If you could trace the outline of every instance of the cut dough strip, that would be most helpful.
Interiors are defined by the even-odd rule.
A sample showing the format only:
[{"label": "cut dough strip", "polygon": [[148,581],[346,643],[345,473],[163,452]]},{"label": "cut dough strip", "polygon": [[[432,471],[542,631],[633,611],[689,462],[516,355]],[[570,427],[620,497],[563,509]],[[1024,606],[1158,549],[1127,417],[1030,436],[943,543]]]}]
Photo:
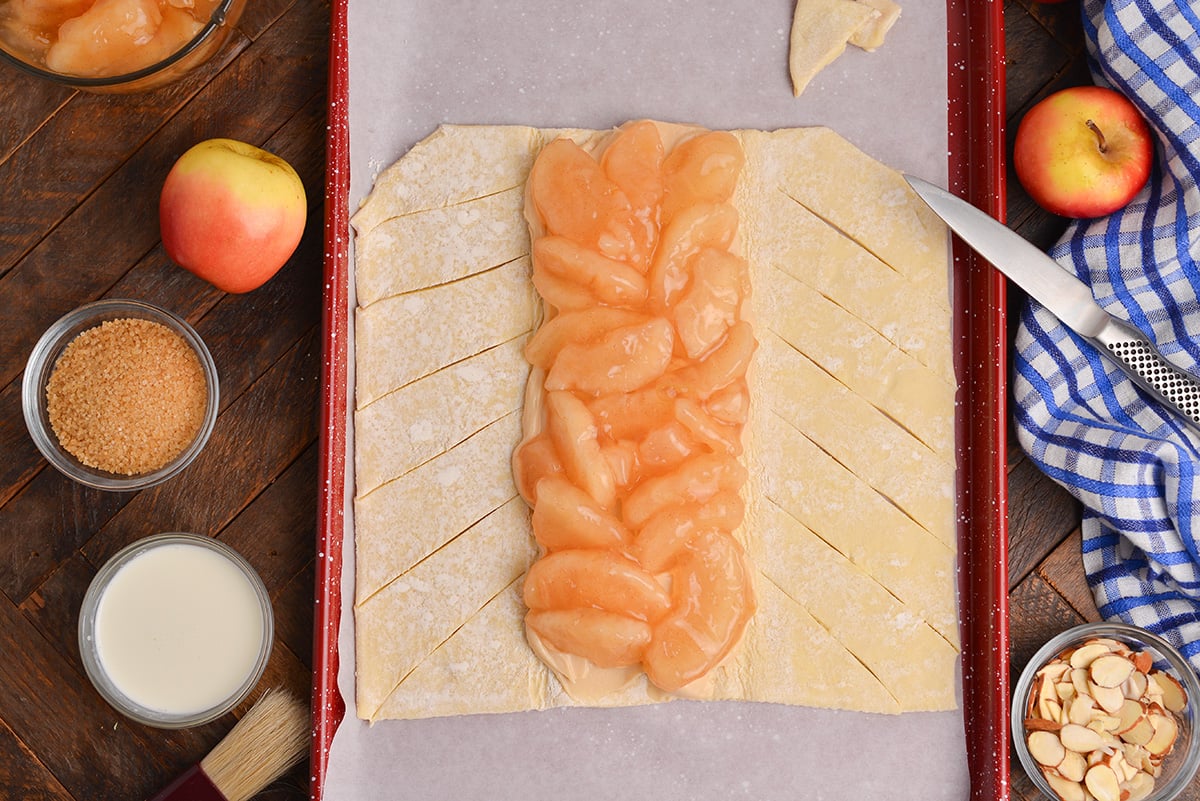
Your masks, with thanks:
[{"label": "cut dough strip", "polygon": [[461,534],[375,594],[368,603],[356,608],[356,644],[360,658],[356,660],[359,714],[372,720],[386,696],[432,651],[524,572],[535,554],[531,538],[525,543],[515,542],[511,532],[528,530],[528,511],[522,499],[516,497]]},{"label": "cut dough strip", "polygon": [[358,304],[364,308],[383,298],[457,280],[529,254],[529,245],[525,227],[521,220],[524,189],[517,186],[500,192],[460,203],[392,218],[382,222],[356,243],[356,275]]},{"label": "cut dough strip", "polygon": [[425,210],[441,208],[497,193],[524,183],[542,134],[537,129],[520,126],[441,126],[379,175],[370,194],[351,220],[358,237],[363,237],[385,220]]},{"label": "cut dough strip", "polygon": [[792,468],[784,477],[764,472],[763,491],[767,499],[782,508],[883,585],[951,643],[958,643],[954,585],[954,551],[922,528],[772,412],[760,416],[760,444],[764,464],[790,464]]},{"label": "cut dough strip", "polygon": [[[945,272],[930,268],[932,264],[945,263],[944,223],[907,187],[902,175],[878,162],[827,127],[802,128],[803,135],[789,138],[789,147],[764,147],[756,150],[763,183],[782,188],[786,194],[847,235],[907,279],[948,312],[950,305],[948,264]],[[770,133],[748,132],[744,136],[753,146],[758,140],[770,145]]]},{"label": "cut dough strip", "polygon": [[756,184],[756,217],[772,220],[776,224],[756,226],[753,244],[759,268],[774,267],[825,296],[867,324],[947,382],[954,382],[950,312],[923,287],[912,282],[778,188],[761,181]]},{"label": "cut dough strip", "polygon": [[882,410],[915,435],[946,461],[953,460],[954,448],[953,420],[945,416],[931,415],[928,410],[953,408],[955,388],[907,355],[891,346],[884,338],[826,298],[777,270],[761,272],[758,285],[774,309],[768,316],[777,334],[852,390]]},{"label": "cut dough strip", "polygon": [[814,535],[805,526],[772,503],[763,504],[764,515],[757,520],[763,531],[760,551],[763,573],[811,614],[886,687],[903,712],[941,709],[953,701],[958,650],[874,579]]},{"label": "cut dough strip", "polygon": [[443,545],[449,537],[468,528],[517,494],[510,477],[479,467],[508,457],[520,438],[520,413],[511,412],[445,452],[355,501],[356,551],[362,560],[362,569],[357,572],[356,589],[357,603],[361,604],[382,587]]},{"label": "cut dough strip", "polygon": [[[928,447],[893,423],[887,416],[774,335],[767,332],[761,339],[757,365],[762,379],[770,388],[770,409],[897,506],[947,546],[954,547],[954,500],[953,465],[932,452]],[[928,476],[945,476],[942,486],[932,486]],[[872,448],[863,448],[863,442],[872,442]]]},{"label": "cut dough strip", "polygon": [[[523,390],[528,374],[528,366],[521,354],[525,336],[519,336],[446,367],[383,396],[355,413],[356,494],[361,497],[463,441],[466,437],[504,416],[521,408]],[[447,403],[451,398],[470,398],[472,403]]]},{"label": "cut dough strip", "polygon": [[385,299],[356,312],[356,347],[360,352],[356,386],[356,401],[360,408],[389,392],[464,358],[528,332],[533,328],[538,311],[533,288],[529,280],[530,266],[527,258],[521,258],[467,279]]}]

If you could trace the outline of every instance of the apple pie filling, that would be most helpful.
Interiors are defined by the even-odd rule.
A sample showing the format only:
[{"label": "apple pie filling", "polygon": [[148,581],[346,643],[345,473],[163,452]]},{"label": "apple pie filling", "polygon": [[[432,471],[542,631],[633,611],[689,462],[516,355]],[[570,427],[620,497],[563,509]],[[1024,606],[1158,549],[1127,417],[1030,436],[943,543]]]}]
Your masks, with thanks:
[{"label": "apple pie filling", "polygon": [[750,402],[746,375],[757,341],[744,315],[750,290],[747,263],[734,252],[740,214],[731,201],[745,158],[739,141],[727,132],[701,132],[667,146],[656,123],[644,121],[622,126],[595,155],[566,137],[544,147],[533,166],[527,187],[526,212],[531,227],[533,282],[544,304],[545,320],[526,344],[525,355],[532,368],[525,413],[525,436],[513,457],[517,487],[532,509],[532,531],[543,552],[524,578],[527,639],[573,694],[580,693],[584,673],[599,673],[614,688],[644,673],[652,685],[665,692],[687,694],[734,651],[756,606],[748,559],[735,534],[746,512],[739,492],[748,477],[740,458]]}]

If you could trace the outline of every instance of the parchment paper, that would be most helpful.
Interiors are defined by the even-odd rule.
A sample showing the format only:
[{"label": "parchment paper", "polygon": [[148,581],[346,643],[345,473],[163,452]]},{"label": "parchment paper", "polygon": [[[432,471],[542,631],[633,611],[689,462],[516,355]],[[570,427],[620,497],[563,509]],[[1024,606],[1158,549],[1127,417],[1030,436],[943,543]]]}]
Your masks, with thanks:
[{"label": "parchment paper", "polygon": [[[900,0],[904,14],[880,50],[869,54],[852,47],[814,80],[799,100],[792,96],[786,58],[793,0],[595,0],[582,4],[557,0],[353,0],[349,6],[351,209],[357,208],[378,174],[441,123],[605,127],[644,117],[723,128],[829,125],[880,161],[945,185],[947,172],[946,8],[943,0]],[[324,798],[330,801],[377,799],[657,799],[965,799],[969,792],[961,712],[885,716],[758,704],[677,702],[630,709],[576,709],[364,724],[354,714],[352,506],[347,498],[339,683],[348,710],[330,748]]]}]

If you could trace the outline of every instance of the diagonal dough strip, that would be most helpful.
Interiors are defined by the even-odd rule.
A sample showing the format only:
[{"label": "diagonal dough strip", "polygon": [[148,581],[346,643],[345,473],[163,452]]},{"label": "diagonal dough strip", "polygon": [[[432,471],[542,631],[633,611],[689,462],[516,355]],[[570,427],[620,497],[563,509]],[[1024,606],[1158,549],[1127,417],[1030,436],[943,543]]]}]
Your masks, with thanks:
[{"label": "diagonal dough strip", "polygon": [[525,571],[535,554],[531,542],[515,543],[511,533],[528,528],[528,513],[522,500],[515,498],[462,533],[374,595],[355,610],[359,714],[372,720],[386,696],[436,647]]},{"label": "diagonal dough strip", "polygon": [[[788,147],[769,147],[761,150],[761,173],[791,197],[847,235],[891,267],[944,308],[950,310],[948,272],[931,269],[931,265],[946,264],[945,226],[928,208],[917,200],[900,173],[882,165],[828,128],[801,128],[802,134],[788,137]],[[751,139],[771,136],[756,133]]]},{"label": "diagonal dough strip", "polygon": [[772,221],[770,225],[756,226],[753,245],[759,267],[775,267],[841,306],[949,383],[953,381],[951,322],[948,309],[937,299],[945,292],[930,294],[926,287],[917,285],[773,185],[760,182],[747,191],[755,192],[754,217]]},{"label": "diagonal dough strip", "polygon": [[370,194],[351,220],[358,237],[363,236],[388,219],[426,210],[442,208],[500,192],[524,184],[542,135],[537,129],[520,126],[447,126],[440,127],[380,174]]},{"label": "diagonal dough strip", "polygon": [[[356,239],[356,271],[357,303],[364,308],[383,298],[454,281],[529,255],[528,237],[521,217],[524,189],[517,186],[500,192],[460,203],[391,218]],[[394,269],[397,264],[405,265],[403,269]]]},{"label": "diagonal dough strip", "polygon": [[537,316],[533,287],[528,281],[529,269],[528,259],[519,259],[470,278],[382,300],[356,313],[356,345],[359,366],[355,392],[358,408],[362,408],[385,394],[469,356],[487,349],[531,330]]},{"label": "diagonal dough strip", "polygon": [[897,714],[903,710],[884,684],[864,666],[863,662],[798,602],[783,591],[769,577],[760,574],[756,587],[760,597],[754,625],[748,629],[743,641],[741,655],[715,693],[715,698],[730,699],[752,698],[758,701],[878,713]]},{"label": "diagonal dough strip", "polygon": [[480,470],[478,466],[507,458],[520,436],[520,414],[511,412],[460,443],[411,471],[355,501],[356,538],[355,548],[363,562],[355,584],[357,603],[362,604],[381,588],[446,543],[448,539],[465,530],[517,495],[510,477],[494,471]]},{"label": "diagonal dough strip", "polygon": [[[770,388],[770,409],[893,503],[948,547],[954,547],[954,467],[878,410],[776,336],[766,332],[762,337],[758,367],[762,381]],[[942,476],[941,484],[932,483],[929,476]],[[863,448],[863,442],[872,442],[872,448]]]},{"label": "diagonal dough strip", "polygon": [[884,411],[946,461],[954,459],[954,421],[946,416],[930,415],[928,410],[953,408],[955,387],[890,344],[881,336],[823,296],[776,270],[768,272],[760,278],[761,291],[777,309],[768,316],[774,321],[773,328],[786,342],[811,359],[853,391]]},{"label": "diagonal dough strip", "polygon": [[388,695],[375,714],[376,719],[407,719],[437,716],[508,712],[515,709],[542,709],[562,702],[563,692],[552,687],[549,673],[525,643],[523,621],[526,610],[521,598],[520,580],[514,580],[419,663]]},{"label": "diagonal dough strip", "polygon": [[[492,348],[470,356],[385,395],[355,412],[356,494],[361,497],[463,441],[468,436],[507,414],[521,409],[523,388],[530,370],[521,353],[525,336],[518,336]],[[447,403],[446,398],[471,398],[471,403]]]},{"label": "diagonal dough strip", "polygon": [[772,503],[762,506],[760,554],[755,555],[766,576],[804,607],[871,671],[896,699],[902,711],[920,711],[946,708],[954,703],[958,650],[867,573],[829,547],[806,527]]},{"label": "diagonal dough strip", "polygon": [[759,416],[760,434],[757,438],[763,463],[794,465],[786,475],[764,472],[761,490],[766,499],[783,509],[884,586],[951,643],[958,643],[954,580],[955,568],[954,551],[921,527],[772,412]]}]

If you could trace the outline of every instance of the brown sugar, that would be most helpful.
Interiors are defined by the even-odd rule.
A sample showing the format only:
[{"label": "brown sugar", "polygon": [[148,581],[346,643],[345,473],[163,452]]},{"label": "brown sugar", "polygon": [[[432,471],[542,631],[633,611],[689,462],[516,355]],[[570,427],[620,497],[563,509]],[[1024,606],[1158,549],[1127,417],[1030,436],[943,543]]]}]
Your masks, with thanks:
[{"label": "brown sugar", "polygon": [[59,356],[46,386],[49,422],[62,447],[86,465],[117,474],[134,475],[160,469],[184,450],[195,438],[203,422],[207,400],[206,377],[196,354],[179,334],[159,322],[133,318],[106,321],[79,334]]}]

